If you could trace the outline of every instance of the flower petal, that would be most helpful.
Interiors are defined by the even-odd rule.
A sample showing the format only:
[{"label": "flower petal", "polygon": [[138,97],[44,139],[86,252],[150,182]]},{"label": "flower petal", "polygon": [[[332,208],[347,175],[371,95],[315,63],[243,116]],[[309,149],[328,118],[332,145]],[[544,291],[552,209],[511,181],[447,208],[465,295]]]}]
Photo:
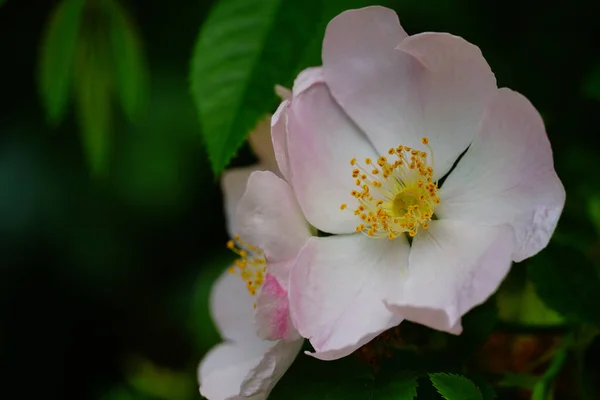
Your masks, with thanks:
[{"label": "flower petal", "polygon": [[[271,274],[267,273],[256,300],[256,308],[255,319],[259,337],[269,340],[276,340],[281,339],[289,342],[300,339],[300,337],[292,322],[289,310],[288,290]],[[283,267],[269,264],[268,267],[275,270],[281,269]],[[287,266],[283,268],[288,269]],[[287,287],[287,281],[285,286]],[[292,264],[292,262],[287,263]]]},{"label": "flower petal", "polygon": [[266,341],[256,339],[237,343],[224,343],[217,346],[210,351],[201,362],[198,371],[198,377],[201,395],[210,400],[265,400],[274,386],[293,362],[302,346],[303,340],[298,340],[291,343]]},{"label": "flower petal", "polygon": [[263,250],[269,263],[295,259],[298,253],[311,235],[309,226],[304,217],[291,188],[285,181],[268,171],[257,171],[249,177],[246,191],[239,203],[236,215],[239,236],[245,241]]},{"label": "flower petal", "polygon": [[[352,167],[349,162],[354,158],[376,157],[377,155],[362,132],[351,122],[331,97],[327,87],[321,83],[306,84],[300,75],[294,87],[294,95],[288,113],[288,151],[290,170],[290,180],[299,203],[308,221],[317,228],[323,231],[333,233],[353,233],[358,222],[352,212],[343,212],[339,209],[342,203],[346,203],[353,199],[349,192],[356,188],[352,174]],[[305,89],[300,92],[299,87]]]},{"label": "flower petal", "polygon": [[224,200],[224,207],[227,229],[229,236],[232,238],[236,231],[236,212],[238,204],[246,189],[246,184],[251,173],[258,170],[264,169],[264,167],[259,165],[253,165],[247,167],[233,168],[226,170],[223,174],[221,180],[221,184]]},{"label": "flower petal", "polygon": [[289,181],[289,166],[287,144],[287,112],[290,102],[289,100],[284,100],[279,106],[271,120],[271,139],[275,157],[278,168],[284,178]]},{"label": "flower petal", "polygon": [[254,299],[247,290],[245,283],[241,278],[226,271],[214,284],[211,292],[210,301],[210,307],[211,315],[219,332],[223,338],[235,341],[245,340],[256,336],[256,329],[254,323]]},{"label": "flower petal", "polygon": [[468,146],[475,134],[477,125],[486,103],[493,95],[496,88],[495,78],[479,49],[462,38],[443,33],[424,33],[408,37],[402,28],[394,11],[380,7],[369,7],[361,9],[347,11],[334,18],[328,25],[323,44],[323,68],[326,81],[335,99],[348,114],[363,130],[374,144],[380,154],[385,154],[389,148],[401,144],[425,150],[420,138],[427,136],[434,151],[436,173],[439,178],[449,170],[455,160]]},{"label": "flower petal", "polygon": [[460,334],[460,318],[474,307],[484,302],[498,287],[510,269],[513,238],[511,229],[507,226],[488,227],[450,220],[439,220],[430,222],[430,228],[419,232],[412,243],[408,270],[402,280],[401,289],[386,301],[389,308],[403,318],[439,330]]},{"label": "flower petal", "polygon": [[510,224],[514,229],[516,246],[512,257],[514,261],[520,261],[537,253],[547,245],[564,206],[565,191],[554,170],[552,152],[541,117],[530,102],[523,96],[509,89],[504,88],[499,90],[493,101],[489,105],[480,124],[479,133],[468,151],[440,189],[441,202],[435,213],[441,218],[469,221],[478,224],[491,225]]},{"label": "flower petal", "polygon": [[383,299],[388,297],[401,286],[402,267],[408,262],[409,246],[404,237],[392,241],[369,238],[359,234],[318,238],[311,238],[298,257],[290,278],[290,308],[293,320],[302,336],[309,338],[317,353],[311,354],[319,359],[328,360],[339,358],[347,355],[372,339],[380,333],[400,323],[401,318],[390,313],[383,304]]}]

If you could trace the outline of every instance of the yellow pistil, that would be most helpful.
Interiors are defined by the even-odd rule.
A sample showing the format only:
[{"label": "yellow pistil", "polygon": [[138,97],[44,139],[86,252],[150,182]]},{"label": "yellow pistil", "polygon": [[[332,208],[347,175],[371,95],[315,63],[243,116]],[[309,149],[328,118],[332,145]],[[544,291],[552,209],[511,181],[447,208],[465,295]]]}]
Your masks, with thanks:
[{"label": "yellow pistil", "polygon": [[266,260],[263,250],[242,241],[238,235],[235,235],[233,240],[228,240],[227,247],[239,256],[239,257],[230,268],[229,272],[239,276],[245,281],[247,289],[252,296],[256,295],[257,290],[261,287],[264,281],[266,266]]},{"label": "yellow pistil", "polygon": [[[350,195],[357,200],[357,206],[352,212],[360,218],[360,222],[356,227],[356,232],[361,232],[371,237],[386,237],[391,240],[406,232],[411,237],[415,236],[420,229],[427,229],[430,221],[434,214],[435,207],[440,203],[437,181],[433,182],[433,153],[430,147],[428,138],[422,138],[422,142],[431,152],[431,164],[428,163],[427,153],[410,147],[401,145],[396,148],[389,148],[388,155],[394,158],[390,160],[385,156],[381,156],[375,161],[369,158],[364,159],[365,166],[361,166],[356,159],[351,159],[352,173],[357,189],[351,191]],[[345,210],[348,205],[342,204],[340,209]]]}]

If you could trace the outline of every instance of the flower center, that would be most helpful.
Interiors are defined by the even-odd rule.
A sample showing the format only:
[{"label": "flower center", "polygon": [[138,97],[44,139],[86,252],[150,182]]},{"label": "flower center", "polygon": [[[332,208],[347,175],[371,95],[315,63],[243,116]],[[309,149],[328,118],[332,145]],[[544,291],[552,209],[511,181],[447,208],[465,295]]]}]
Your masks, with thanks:
[{"label": "flower center", "polygon": [[[401,145],[396,148],[390,148],[388,153],[392,160],[384,156],[379,157],[375,163],[369,157],[364,160],[364,166],[359,164],[356,159],[351,159],[352,171],[352,176],[358,189],[352,190],[350,194],[357,202],[357,206],[352,212],[362,220],[356,227],[356,232],[361,232],[371,237],[386,237],[391,240],[406,232],[410,237],[414,237],[421,228],[428,229],[428,223],[434,215],[435,207],[440,203],[438,183],[433,181],[433,153],[427,138],[423,138],[422,142],[431,152],[431,166],[428,162],[427,153],[410,147]],[[347,204],[341,204],[340,209],[347,210]]]},{"label": "flower center", "polygon": [[227,247],[235,253],[239,255],[239,257],[230,268],[229,272],[240,277],[245,281],[247,289],[252,296],[256,295],[257,290],[261,287],[264,281],[266,268],[266,260],[264,252],[260,249],[241,240],[242,239],[236,234],[233,239],[227,242]]}]

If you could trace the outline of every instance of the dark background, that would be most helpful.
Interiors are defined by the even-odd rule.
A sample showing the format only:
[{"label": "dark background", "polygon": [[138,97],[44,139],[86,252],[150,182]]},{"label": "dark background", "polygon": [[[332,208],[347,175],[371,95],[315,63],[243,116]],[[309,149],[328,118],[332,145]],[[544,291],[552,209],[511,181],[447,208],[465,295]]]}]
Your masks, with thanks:
[{"label": "dark background", "polygon": [[[139,124],[131,125],[116,111],[108,173],[100,178],[91,174],[81,147],[80,135],[72,106],[65,120],[55,129],[46,124],[36,82],[38,50],[47,18],[57,2],[45,0],[8,0],[0,9],[0,358],[2,367],[0,391],[1,398],[90,399],[198,399],[195,372],[200,357],[218,338],[206,310],[209,285],[227,263],[226,238],[218,180],[212,174],[205,155],[195,109],[189,90],[189,67],[195,39],[211,5],[211,1],[121,1],[137,23],[146,53],[150,75],[150,92],[147,111]],[[410,0],[393,2],[406,32],[445,31],[460,35],[481,48],[500,84],[525,94],[542,113],[555,153],[556,169],[567,190],[567,204],[558,232],[592,238],[596,234],[588,210],[588,198],[600,194],[597,134],[600,123],[600,26],[597,22],[600,9],[598,1],[545,2],[519,1],[486,2],[471,0]],[[242,165],[254,161],[249,150],[244,148],[233,164]]]}]

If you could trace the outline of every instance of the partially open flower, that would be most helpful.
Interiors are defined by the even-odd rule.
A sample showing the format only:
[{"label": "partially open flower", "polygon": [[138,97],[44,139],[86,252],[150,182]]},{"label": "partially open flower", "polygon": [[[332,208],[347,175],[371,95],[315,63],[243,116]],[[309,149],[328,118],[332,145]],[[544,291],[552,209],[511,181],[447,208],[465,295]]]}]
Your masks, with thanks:
[{"label": "partially open flower", "polygon": [[[201,394],[210,400],[223,400],[248,398],[254,400],[266,399],[273,387],[293,362],[303,343],[290,318],[288,294],[290,271],[297,255],[310,236],[310,228],[302,214],[290,186],[273,172],[256,170],[259,166],[230,172],[224,180],[228,224],[232,237],[227,246],[239,255],[233,266],[214,285],[211,297],[211,314],[225,342],[214,348],[201,362],[198,373]],[[262,152],[257,150],[260,160],[274,159],[270,139],[267,135]],[[269,125],[258,125],[268,132]],[[277,170],[271,165],[268,169]]]},{"label": "partially open flower", "polygon": [[479,49],[462,38],[443,33],[425,33],[407,36],[393,11],[379,6],[344,12],[329,23],[323,43],[323,66],[303,71],[295,81],[292,98],[282,103],[277,114],[285,124],[274,124],[272,134],[280,170],[291,184],[307,220],[319,230],[338,235],[311,239],[301,252],[292,271],[290,297],[292,315],[300,333],[311,340],[317,358],[328,359],[343,357],[385,330],[406,319],[452,333],[461,332],[461,316],[488,298],[497,288],[514,261],[520,261],[537,253],[547,245],[563,208],[566,193],[555,172],[550,144],[540,115],[526,98],[510,89],[497,89],[495,78]]}]

